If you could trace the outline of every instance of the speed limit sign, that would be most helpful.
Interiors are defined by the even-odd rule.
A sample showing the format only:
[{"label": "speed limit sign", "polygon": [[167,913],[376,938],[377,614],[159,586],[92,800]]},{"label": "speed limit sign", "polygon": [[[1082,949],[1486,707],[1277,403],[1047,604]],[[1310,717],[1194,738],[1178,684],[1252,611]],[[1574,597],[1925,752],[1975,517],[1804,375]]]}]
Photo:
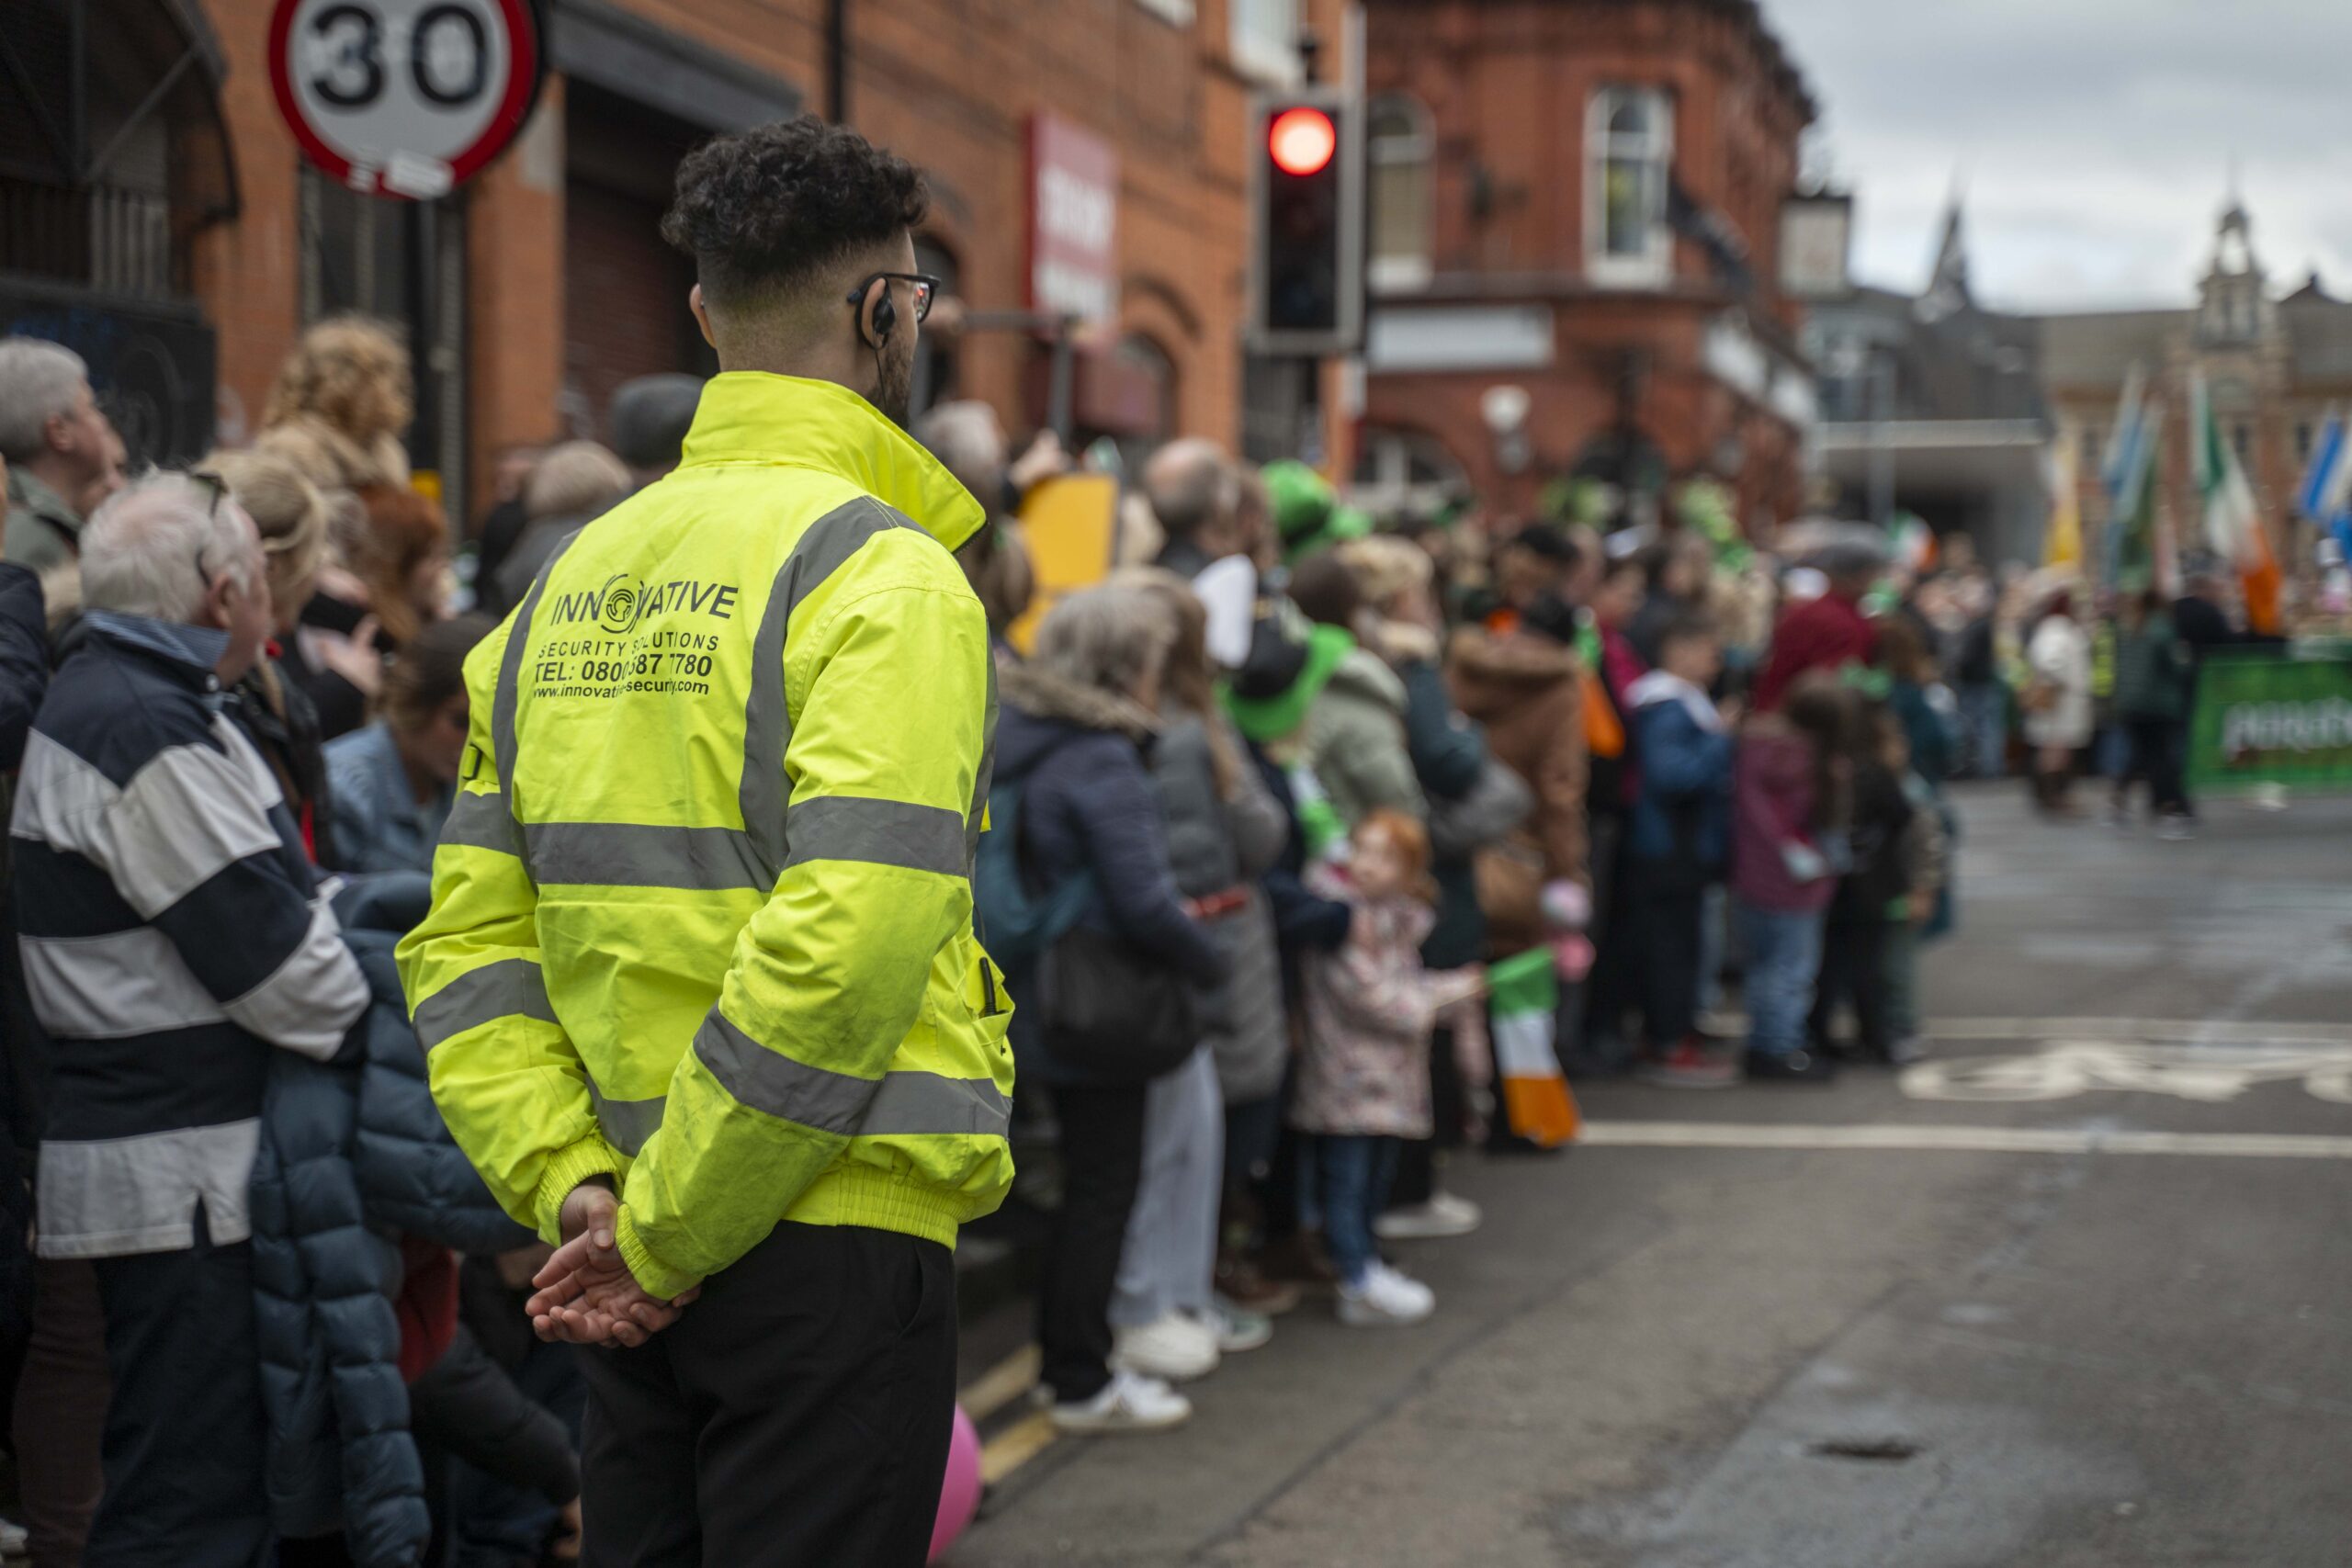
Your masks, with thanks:
[{"label": "speed limit sign", "polygon": [[377,195],[424,200],[445,195],[488,164],[519,132],[536,99],[544,61],[532,0],[277,0],[271,25],[268,62],[279,110],[312,164],[356,189]]}]

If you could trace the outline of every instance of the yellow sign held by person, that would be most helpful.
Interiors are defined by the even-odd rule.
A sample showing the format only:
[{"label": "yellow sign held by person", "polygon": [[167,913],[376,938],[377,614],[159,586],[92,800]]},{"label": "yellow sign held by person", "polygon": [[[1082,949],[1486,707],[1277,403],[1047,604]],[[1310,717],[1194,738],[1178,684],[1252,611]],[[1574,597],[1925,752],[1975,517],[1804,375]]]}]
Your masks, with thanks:
[{"label": "yellow sign held by person", "polygon": [[1059,597],[1099,583],[1109,574],[1115,558],[1119,487],[1116,479],[1107,474],[1077,473],[1048,479],[1033,488],[1023,501],[1020,520],[1035,582],[1035,596],[1026,612],[1009,628],[1009,640],[1025,655],[1032,649],[1036,626]]}]

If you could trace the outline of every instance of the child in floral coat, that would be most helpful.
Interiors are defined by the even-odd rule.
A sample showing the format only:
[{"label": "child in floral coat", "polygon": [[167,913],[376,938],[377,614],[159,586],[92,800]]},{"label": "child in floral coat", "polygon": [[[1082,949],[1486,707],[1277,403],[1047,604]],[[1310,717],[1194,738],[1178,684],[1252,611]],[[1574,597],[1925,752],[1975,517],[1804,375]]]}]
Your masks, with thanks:
[{"label": "child in floral coat", "polygon": [[1305,972],[1306,1043],[1296,1074],[1290,1121],[1301,1132],[1314,1134],[1325,1243],[1340,1282],[1339,1316],[1353,1326],[1408,1324],[1426,1318],[1435,1307],[1432,1292],[1381,1261],[1372,1226],[1384,1205],[1401,1139],[1429,1137],[1432,1127],[1428,1057],[1437,1010],[1476,991],[1484,980],[1477,970],[1432,974],[1422,966],[1419,949],[1433,920],[1427,833],[1417,819],[1382,808],[1366,814],[1351,835],[1347,864],[1316,868],[1308,879],[1318,895],[1348,903],[1354,910],[1348,942],[1335,953],[1309,956]]}]

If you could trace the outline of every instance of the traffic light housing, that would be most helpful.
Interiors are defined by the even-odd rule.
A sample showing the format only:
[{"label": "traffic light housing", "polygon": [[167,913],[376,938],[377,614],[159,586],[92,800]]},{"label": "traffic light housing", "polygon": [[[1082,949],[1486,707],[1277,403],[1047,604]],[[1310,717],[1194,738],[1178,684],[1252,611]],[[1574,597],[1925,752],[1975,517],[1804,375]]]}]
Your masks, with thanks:
[{"label": "traffic light housing", "polygon": [[1361,345],[1363,321],[1364,170],[1360,106],[1342,89],[1309,87],[1255,98],[1250,118],[1250,346],[1261,354],[1317,356],[1352,353]]}]

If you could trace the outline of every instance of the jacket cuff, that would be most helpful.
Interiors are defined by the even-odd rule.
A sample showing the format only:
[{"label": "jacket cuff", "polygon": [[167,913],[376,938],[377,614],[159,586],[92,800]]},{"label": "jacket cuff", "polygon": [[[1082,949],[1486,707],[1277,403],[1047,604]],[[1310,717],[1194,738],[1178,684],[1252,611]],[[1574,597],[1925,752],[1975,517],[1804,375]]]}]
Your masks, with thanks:
[{"label": "jacket cuff", "polygon": [[616,1246],[622,1258],[639,1286],[649,1294],[666,1302],[699,1283],[699,1276],[673,1269],[651,1257],[628,1207],[619,1210],[616,1228]]},{"label": "jacket cuff", "polygon": [[541,1237],[551,1245],[561,1245],[560,1211],[570,1193],[583,1182],[602,1174],[618,1178],[627,1162],[596,1132],[551,1156],[534,1197],[533,1207]]}]

